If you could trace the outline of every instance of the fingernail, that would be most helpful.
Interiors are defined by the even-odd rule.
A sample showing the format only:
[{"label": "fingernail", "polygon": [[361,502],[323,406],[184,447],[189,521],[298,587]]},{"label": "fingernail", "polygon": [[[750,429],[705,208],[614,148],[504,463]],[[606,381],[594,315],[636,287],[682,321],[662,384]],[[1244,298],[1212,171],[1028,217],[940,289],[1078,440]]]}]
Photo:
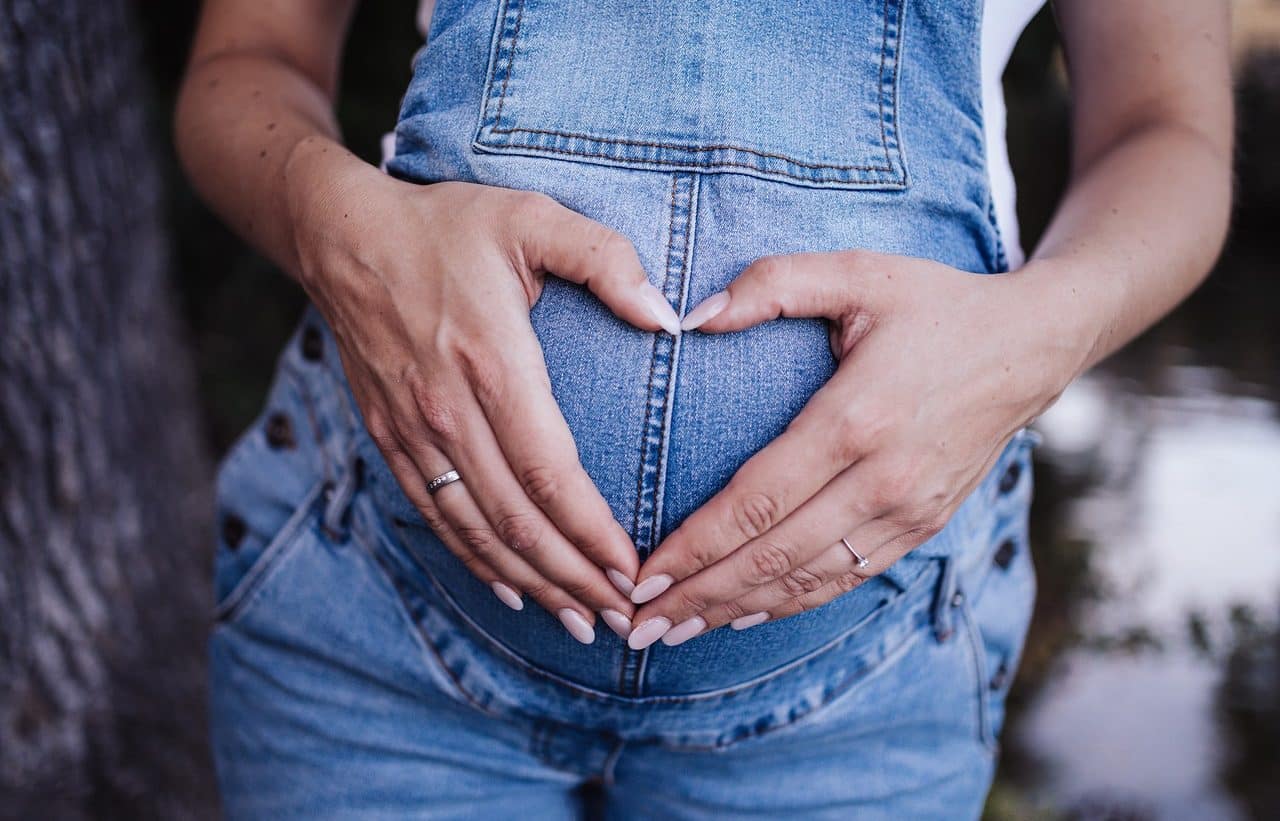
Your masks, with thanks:
[{"label": "fingernail", "polygon": [[602,618],[611,630],[624,640],[628,638],[632,631],[630,619],[620,612],[612,609],[605,609],[601,611]]},{"label": "fingernail", "polygon": [[724,310],[729,305],[730,297],[728,291],[720,291],[704,300],[692,309],[685,317],[681,324],[682,330],[694,330]]},{"label": "fingernail", "polygon": [[737,618],[731,621],[731,627],[735,630],[744,630],[762,623],[768,620],[769,616],[768,612],[762,611]]},{"label": "fingernail", "polygon": [[633,602],[639,604],[647,602],[655,598],[671,586],[674,580],[669,574],[658,574],[636,585],[630,595]]},{"label": "fingernail", "polygon": [[634,650],[642,650],[648,647],[664,635],[671,627],[671,621],[664,617],[655,617],[647,620],[633,630],[628,639],[628,646]]},{"label": "fingernail", "polygon": [[680,319],[661,292],[650,284],[643,287],[642,296],[649,310],[653,317],[665,331],[673,335],[679,335],[681,327]]},{"label": "fingernail", "polygon": [[491,583],[491,587],[496,597],[504,604],[514,610],[519,611],[523,609],[524,603],[520,594],[512,588],[499,581],[495,581]]},{"label": "fingernail", "polygon": [[592,627],[581,614],[571,608],[565,608],[558,611],[558,617],[571,636],[582,644],[592,644],[596,636]]},{"label": "fingernail", "polygon": [[662,637],[663,643],[669,646],[676,646],[694,637],[704,631],[708,625],[701,616],[695,616],[677,625]]},{"label": "fingernail", "polygon": [[630,596],[635,588],[635,584],[624,574],[618,570],[610,568],[606,570],[606,575],[613,585],[625,596]]}]

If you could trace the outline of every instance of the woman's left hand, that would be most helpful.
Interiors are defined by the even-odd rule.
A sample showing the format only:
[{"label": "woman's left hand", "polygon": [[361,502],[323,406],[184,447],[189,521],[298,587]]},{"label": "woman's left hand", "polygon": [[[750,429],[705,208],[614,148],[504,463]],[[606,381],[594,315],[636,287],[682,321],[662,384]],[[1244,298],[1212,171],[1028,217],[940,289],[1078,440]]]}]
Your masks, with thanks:
[{"label": "woman's left hand", "polygon": [[[1063,306],[1046,304],[1040,278],[1024,274],[974,275],[926,260],[859,251],[767,257],[749,266],[726,290],[705,301],[686,316],[684,328],[716,333],[740,330],[780,317],[824,317],[831,321],[831,347],[839,362],[836,373],[776,440],[751,458],[722,490],[676,529],[643,565],[632,599],[644,605],[635,616],[630,645],[637,650],[660,638],[672,645],[727,623],[741,628],[820,606],[882,571],[939,531],[991,467],[1013,434],[1048,407],[1086,361],[1091,342],[1060,329]],[[869,560],[860,568],[852,550]]]}]

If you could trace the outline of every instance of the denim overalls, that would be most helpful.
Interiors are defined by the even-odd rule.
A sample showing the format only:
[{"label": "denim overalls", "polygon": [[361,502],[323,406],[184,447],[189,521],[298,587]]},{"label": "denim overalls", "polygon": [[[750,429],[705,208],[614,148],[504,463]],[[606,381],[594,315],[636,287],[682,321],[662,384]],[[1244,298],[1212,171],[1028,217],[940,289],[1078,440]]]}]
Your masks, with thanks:
[{"label": "denim overalls", "polygon": [[[608,630],[584,647],[536,605],[512,612],[446,551],[401,492],[360,422],[327,327],[311,310],[283,355],[264,414],[228,455],[220,474],[212,701],[215,753],[231,817],[571,817],[580,809],[574,787],[599,782],[610,817],[755,817],[964,818],[978,815],[991,777],[1006,690],[1017,664],[1035,590],[1026,530],[1034,434],[1022,431],[943,531],[882,575],[820,609],[739,632],[722,628],[678,646],[632,651]],[[808,2],[439,0],[402,109],[389,173],[419,183],[456,179],[541,192],[631,238],[653,282],[681,315],[763,255],[856,248],[931,258],[980,275],[1007,267],[985,169],[979,71],[980,0],[812,0]],[[618,321],[585,290],[551,277],[532,315],[555,393],[589,474],[644,556],[779,432],[835,370],[822,321],[786,319],[724,335],[644,333]]]}]

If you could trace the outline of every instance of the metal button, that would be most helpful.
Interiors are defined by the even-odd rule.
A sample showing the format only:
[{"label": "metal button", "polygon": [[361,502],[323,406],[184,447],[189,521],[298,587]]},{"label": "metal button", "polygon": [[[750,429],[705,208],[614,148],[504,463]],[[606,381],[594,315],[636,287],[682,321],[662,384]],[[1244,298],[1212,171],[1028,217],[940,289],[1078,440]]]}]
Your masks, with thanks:
[{"label": "metal button", "polygon": [[230,550],[234,551],[239,547],[247,532],[247,526],[243,519],[234,514],[227,514],[223,517],[221,532],[223,541]]},{"label": "metal button", "polygon": [[1015,543],[1012,539],[1007,539],[999,545],[993,557],[993,563],[1002,569],[1007,569],[1011,563],[1016,553],[1017,547]]},{"label": "metal button", "polygon": [[315,327],[308,325],[304,330],[302,335],[300,344],[303,357],[310,361],[317,361],[321,359],[323,355],[323,340],[320,333]]},{"label": "metal button", "polygon": [[1022,466],[1020,461],[1013,461],[1008,466],[1006,470],[1000,479],[998,487],[1000,493],[1006,494],[1013,490],[1016,486],[1020,477]]},{"label": "metal button", "polygon": [[268,444],[272,449],[292,448],[297,444],[295,439],[290,418],[286,414],[278,412],[270,415],[266,421],[265,428],[265,436]]}]

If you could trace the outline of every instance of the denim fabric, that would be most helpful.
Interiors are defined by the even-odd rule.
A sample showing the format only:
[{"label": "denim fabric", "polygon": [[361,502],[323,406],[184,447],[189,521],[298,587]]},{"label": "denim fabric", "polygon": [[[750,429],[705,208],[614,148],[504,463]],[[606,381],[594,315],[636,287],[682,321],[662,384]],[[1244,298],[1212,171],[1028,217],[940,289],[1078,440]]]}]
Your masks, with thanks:
[{"label": "denim fabric", "polygon": [[[607,785],[608,809],[617,817],[976,817],[989,782],[1004,702],[1029,618],[1035,584],[1026,539],[1033,433],[1020,433],[942,532],[882,575],[820,609],[741,632],[721,629],[679,645],[634,652],[605,629],[585,648],[539,607],[509,611],[447,551],[401,492],[363,427],[326,326],[312,310],[285,353],[264,415],[222,466],[212,707],[217,762],[232,817],[353,815],[487,817],[503,811],[558,818],[577,811],[571,788],[591,779]],[[540,191],[631,238],[652,279],[680,313],[726,285],[753,259],[770,254],[860,247],[931,258],[980,275],[1005,266],[984,165],[978,49],[980,3],[912,0],[795,3],[566,3],[549,0],[440,1],[403,106],[390,173],[420,183],[455,179]],[[587,470],[643,555],[720,488],[745,460],[779,434],[836,367],[819,320],[781,320],[735,335],[641,333],[615,319],[586,291],[550,277],[532,316],[555,392]]]}]

